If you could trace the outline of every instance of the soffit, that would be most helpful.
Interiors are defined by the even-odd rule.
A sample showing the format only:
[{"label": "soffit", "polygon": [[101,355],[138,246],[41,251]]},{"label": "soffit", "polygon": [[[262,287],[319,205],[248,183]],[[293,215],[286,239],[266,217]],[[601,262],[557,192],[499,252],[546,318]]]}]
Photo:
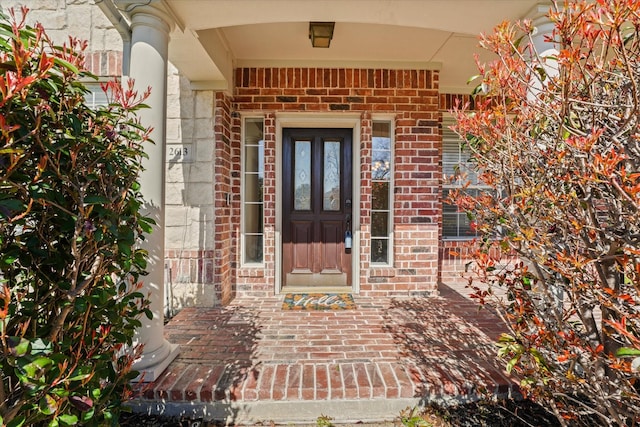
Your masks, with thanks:
[{"label": "soffit", "polygon": [[[171,37],[169,52],[172,63],[198,87],[231,88],[232,70],[238,66],[370,66],[430,68],[441,68],[440,83],[442,89],[451,91],[470,90],[465,84],[468,77],[476,73],[473,55],[482,51],[478,48],[477,34],[489,31],[501,21],[522,19],[540,2],[533,0],[163,0],[176,19],[177,26]],[[308,21],[336,21],[335,33],[329,49],[313,49],[308,38]]]}]

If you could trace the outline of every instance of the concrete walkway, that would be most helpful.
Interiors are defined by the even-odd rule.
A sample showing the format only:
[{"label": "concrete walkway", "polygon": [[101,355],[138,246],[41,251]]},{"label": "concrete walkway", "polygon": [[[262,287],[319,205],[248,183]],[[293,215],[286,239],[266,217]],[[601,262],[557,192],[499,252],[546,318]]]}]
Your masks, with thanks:
[{"label": "concrete walkway", "polygon": [[314,423],[321,414],[333,418],[333,422],[373,422],[394,420],[404,408],[432,401],[470,401],[486,394],[505,397],[518,394],[515,381],[506,377],[503,368],[493,360],[496,352],[495,341],[502,330],[500,321],[451,288],[442,285],[439,298],[368,298],[355,296],[357,310],[300,312],[281,310],[283,296],[255,300],[237,299],[228,307],[184,309],[165,326],[165,333],[169,342],[180,344],[180,355],[156,382],[147,385],[134,410],[224,421],[231,425],[247,425],[259,423]]}]

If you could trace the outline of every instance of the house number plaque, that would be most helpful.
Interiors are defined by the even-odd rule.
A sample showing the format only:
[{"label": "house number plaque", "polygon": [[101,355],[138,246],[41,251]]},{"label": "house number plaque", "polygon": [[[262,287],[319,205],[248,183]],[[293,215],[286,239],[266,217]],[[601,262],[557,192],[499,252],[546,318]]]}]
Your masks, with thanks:
[{"label": "house number plaque", "polygon": [[193,162],[193,149],[191,145],[186,145],[170,144],[166,146],[167,151],[166,154],[166,160],[168,163],[172,163]]}]

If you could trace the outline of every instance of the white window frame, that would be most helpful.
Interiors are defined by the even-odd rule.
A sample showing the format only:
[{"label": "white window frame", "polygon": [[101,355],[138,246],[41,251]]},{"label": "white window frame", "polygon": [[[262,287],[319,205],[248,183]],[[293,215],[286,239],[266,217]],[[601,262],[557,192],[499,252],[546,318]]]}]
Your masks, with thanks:
[{"label": "white window frame", "polygon": [[[472,240],[478,236],[477,231],[467,234],[461,234],[460,218],[466,216],[466,213],[457,211],[455,214],[445,213],[445,205],[451,205],[446,202],[445,191],[449,190],[462,189],[468,178],[464,178],[456,182],[451,182],[450,177],[446,175],[446,170],[458,168],[462,165],[473,165],[467,161],[468,157],[463,156],[462,139],[449,129],[450,126],[455,124],[455,120],[452,116],[444,115],[442,122],[442,172],[443,176],[442,195],[442,216],[443,220],[442,239],[449,241],[457,241]],[[450,141],[455,138],[458,142],[458,162],[445,162],[445,141]],[[456,215],[456,227],[457,231],[456,235],[445,235],[444,222],[445,215]],[[469,190],[475,190],[479,191],[486,190],[488,187],[478,182],[477,176],[471,179],[471,184],[466,187]]]},{"label": "white window frame", "polygon": [[[101,86],[106,81],[100,80],[82,80],[81,82],[89,91],[89,93],[85,94],[85,104],[94,110],[102,106],[108,106],[109,100],[107,94],[103,90]],[[96,102],[96,98],[104,98],[104,102]]]},{"label": "white window frame", "polygon": [[[265,188],[263,180],[263,195],[261,203],[263,207],[262,214],[262,254],[260,262],[250,261],[246,261],[246,237],[249,235],[259,235],[255,233],[246,233],[245,225],[246,212],[245,207],[246,203],[245,198],[246,174],[245,160],[246,154],[246,124],[247,119],[257,119],[262,120],[262,139],[264,145],[265,131],[265,119],[264,115],[258,115],[254,114],[250,115],[241,115],[241,154],[240,158],[241,164],[241,177],[240,190],[241,194],[240,233],[240,249],[241,253],[240,260],[241,267],[258,268],[263,267],[265,262],[264,258],[265,252],[265,229],[264,222],[265,218],[264,209],[264,190]],[[264,151],[263,153],[263,165],[264,163]]]},{"label": "white window frame", "polygon": [[[369,258],[372,267],[392,267],[394,264],[394,203],[395,167],[395,116],[385,115],[372,115],[371,124],[372,122],[371,145],[371,159],[370,167],[373,167],[373,126],[374,122],[387,122],[389,125],[389,134],[390,142],[389,153],[391,161],[389,173],[389,192],[388,197],[389,205],[387,210],[388,214],[387,233],[387,258],[386,262],[373,262],[374,240],[384,240],[384,238],[374,237],[372,228],[370,229],[370,251]],[[372,227],[373,213],[374,213],[373,204],[373,194],[370,214],[371,218],[370,223]],[[371,187],[373,193],[373,172],[371,169]],[[378,211],[382,212],[382,210],[375,210]]]}]

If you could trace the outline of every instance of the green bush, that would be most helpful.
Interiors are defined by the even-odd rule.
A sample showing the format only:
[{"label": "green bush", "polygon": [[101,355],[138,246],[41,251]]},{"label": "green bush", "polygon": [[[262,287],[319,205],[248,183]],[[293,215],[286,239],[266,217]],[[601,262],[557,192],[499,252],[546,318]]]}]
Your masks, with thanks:
[{"label": "green bush", "polygon": [[481,45],[494,54],[495,61],[479,65],[482,92],[472,112],[465,108],[456,110],[456,130],[463,139],[473,170],[487,187],[478,195],[461,192],[455,201],[475,221],[481,238],[473,258],[479,276],[470,284],[478,301],[496,309],[509,330],[500,337],[498,356],[504,359],[506,370],[520,376],[523,391],[555,413],[563,426],[588,425],[627,426],[640,424],[640,135],[640,2],[627,0],[565,1],[553,1],[547,17],[553,28],[545,47],[536,49],[534,40],[542,35],[532,22],[502,23],[491,33],[481,37]]},{"label": "green bush", "polygon": [[41,26],[29,27],[24,21],[28,9],[22,9],[22,17],[0,14],[0,244],[0,368],[2,378],[0,393],[0,424],[9,426],[34,425],[94,425],[117,424],[121,403],[131,396],[130,380],[138,375],[130,366],[141,349],[132,342],[141,315],[151,316],[147,300],[140,290],[139,280],[146,267],[147,252],[137,248],[154,223],[139,212],[143,203],[137,182],[143,156],[142,144],[148,141],[148,133],[134,117],[148,93],[138,96],[131,86],[123,89],[116,81],[103,85],[111,100],[109,107],[93,110],[85,104],[86,89],[78,79],[91,77],[83,68],[85,43],[72,39],[63,46],[54,45]]}]

